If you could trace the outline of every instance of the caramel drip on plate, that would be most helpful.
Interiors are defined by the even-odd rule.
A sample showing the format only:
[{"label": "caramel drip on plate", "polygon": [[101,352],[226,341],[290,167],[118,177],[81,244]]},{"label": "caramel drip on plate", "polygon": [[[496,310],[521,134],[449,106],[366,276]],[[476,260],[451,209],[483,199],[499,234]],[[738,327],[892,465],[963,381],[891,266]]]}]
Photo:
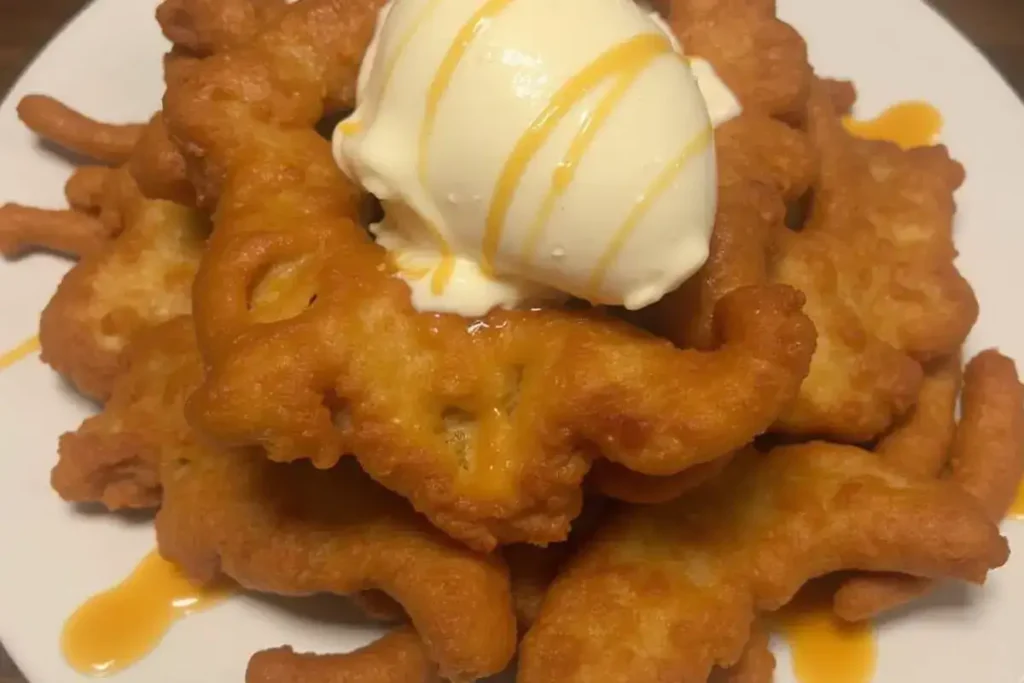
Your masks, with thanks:
[{"label": "caramel drip on plate", "polygon": [[509,7],[516,0],[487,0],[458,31],[452,44],[445,55],[428,90],[425,112],[419,136],[419,149],[418,160],[420,181],[425,187],[428,165],[428,149],[440,103],[446,93],[455,72],[476,37],[488,27],[492,19]]},{"label": "caramel drip on plate", "polygon": [[[607,50],[570,78],[552,97],[549,103],[517,141],[497,180],[488,213],[482,247],[482,267],[485,272],[493,272],[494,262],[501,240],[506,216],[519,185],[530,163],[560,123],[579,102],[609,77],[618,76],[631,82],[659,55],[674,54],[671,44],[663,35],[653,33],[636,36]],[[582,141],[583,148],[578,153],[581,158],[590,140],[586,138]],[[569,155],[577,154],[570,148]]]},{"label": "caramel drip on plate", "polygon": [[873,679],[877,662],[877,638],[871,622],[853,624],[842,621],[832,612],[831,602],[834,586],[824,585],[818,586],[812,585],[775,616],[775,624],[789,647],[795,677],[799,683],[867,683]]},{"label": "caramel drip on plate", "polygon": [[9,368],[21,360],[40,350],[40,341],[38,336],[34,336],[26,340],[7,352],[0,354],[0,371]]},{"label": "caramel drip on plate", "polygon": [[1024,519],[1024,482],[1022,482],[1018,488],[1017,494],[1009,510],[1008,517],[1019,520]]},{"label": "caramel drip on plate", "polygon": [[104,675],[123,669],[139,660],[156,646],[176,620],[217,603],[231,592],[228,586],[194,587],[181,573],[176,566],[162,558],[157,551],[152,551],[140,562],[131,575],[115,587],[94,596],[81,605],[66,622],[61,637],[61,649],[69,665],[81,674]]},{"label": "caramel drip on plate", "polygon": [[863,139],[892,141],[904,149],[928,146],[936,143],[942,130],[944,122],[941,113],[933,106],[925,102],[911,101],[894,105],[872,120],[860,121],[850,118],[844,120],[845,127],[852,134]]},{"label": "caramel drip on plate", "polygon": [[653,205],[668,189],[690,160],[708,148],[713,139],[713,129],[709,126],[682,149],[676,158],[663,168],[639,197],[621,226],[617,229],[604,253],[600,257],[588,283],[589,298],[594,299],[597,295],[608,271],[641,221]]}]

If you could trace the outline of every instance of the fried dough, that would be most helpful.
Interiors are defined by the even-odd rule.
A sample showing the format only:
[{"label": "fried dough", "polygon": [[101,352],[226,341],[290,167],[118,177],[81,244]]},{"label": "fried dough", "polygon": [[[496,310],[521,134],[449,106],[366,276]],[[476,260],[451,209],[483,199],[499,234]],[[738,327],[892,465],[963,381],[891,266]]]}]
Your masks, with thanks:
[{"label": "fried dough", "polygon": [[595,491],[610,498],[636,504],[655,504],[669,502],[704,484],[720,474],[731,460],[731,456],[724,456],[713,461],[699,465],[674,475],[664,476],[655,476],[638,473],[618,464],[603,460],[596,461],[587,481]]},{"label": "fried dough", "polygon": [[59,460],[50,477],[53,488],[68,502],[99,503],[112,510],[127,508],[156,508],[161,502],[160,465],[161,451],[165,447],[181,443],[190,436],[183,418],[185,400],[202,379],[202,369],[195,361],[195,334],[190,318],[182,317],[137,334],[127,352],[123,370],[117,376],[110,399],[100,413],[85,420],[78,430],[62,435],[59,445]]},{"label": "fried dough", "polygon": [[440,683],[436,666],[430,659],[419,636],[412,629],[404,628],[389,633],[373,643],[351,653],[322,655],[295,653],[291,648],[283,647],[256,653],[249,662],[245,679],[245,683]]},{"label": "fried dough", "polygon": [[874,454],[854,447],[819,442],[778,448],[767,454],[746,452],[708,485],[667,505],[627,507],[606,523],[553,584],[539,618],[522,643],[519,683],[605,681],[704,683],[714,666],[730,667],[737,662],[749,640],[751,624],[759,612],[779,609],[808,579],[843,569],[892,570],[933,578],[948,577],[977,582],[1007,559],[1008,545],[974,500],[951,482],[916,481],[885,465]]},{"label": "fried dough", "polygon": [[718,683],[773,683],[776,660],[770,648],[770,635],[762,623],[755,623],[751,629],[751,635],[739,660],[733,667],[723,672],[722,676],[718,679]]},{"label": "fried dough", "polygon": [[[992,350],[982,353],[968,364],[964,377],[963,414],[952,442],[948,479],[961,487],[978,501],[990,519],[998,524],[1010,508],[1024,472],[1024,391],[1012,360]],[[934,581],[899,575],[856,577],[844,583],[835,595],[834,606],[837,615],[849,621],[862,621],[903,605],[930,592],[934,587]]]},{"label": "fried dough", "polygon": [[208,227],[205,218],[193,210],[169,202],[145,199],[133,186],[121,200],[121,211],[125,227],[120,236],[95,253],[87,255],[67,273],[42,314],[40,325],[42,359],[70,381],[83,394],[101,400],[108,396],[121,363],[121,354],[137,332],[191,311],[191,287],[203,248]]},{"label": "fried dough", "polygon": [[818,331],[818,348],[798,398],[778,423],[777,429],[790,434],[826,436],[841,441],[866,442],[885,432],[913,406],[922,380],[921,362],[949,355],[958,350],[977,317],[977,301],[953,263],[956,253],[952,242],[953,192],[963,180],[963,169],[940,147],[904,151],[890,143],[856,140],[844,130],[824,87],[817,84],[810,100],[808,120],[809,134],[820,155],[822,170],[808,221],[798,232],[778,232],[770,280],[796,287],[807,295],[807,310]]},{"label": "fried dough", "polygon": [[19,117],[24,124],[41,138],[72,152],[109,165],[120,165],[128,160],[142,133],[143,126],[139,124],[104,124],[88,117],[49,96],[34,94],[22,97],[17,109]]},{"label": "fried dough", "polygon": [[746,109],[762,112],[772,116],[796,118],[802,115],[813,75],[808,59],[806,43],[796,30],[777,18],[774,0],[664,0],[658,4],[667,7],[667,21],[685,48],[686,54],[707,59]]},{"label": "fried dough", "polygon": [[53,479],[56,484],[77,479],[79,489],[110,505],[119,499],[151,504],[163,499],[156,526],[160,551],[199,583],[213,580],[222,572],[249,589],[292,595],[331,592],[345,594],[379,589],[401,604],[422,637],[431,656],[447,673],[480,677],[503,669],[515,648],[515,622],[507,570],[500,562],[475,554],[442,535],[414,513],[404,501],[369,481],[351,459],[324,473],[305,464],[277,465],[249,452],[221,451],[201,444],[184,419],[182,404],[203,376],[190,319],[185,316],[138,336],[131,349],[132,362],[103,413],[87,421],[76,437],[76,449],[64,452]]},{"label": "fried dough", "polygon": [[[66,183],[65,194],[73,210],[56,212],[10,204],[0,208],[0,251],[9,257],[39,246],[82,258],[65,276],[40,318],[41,357],[86,396],[103,401],[109,394],[125,348],[138,331],[191,311],[191,287],[208,230],[208,222],[202,214],[169,202],[146,199],[126,167],[83,166],[75,171]],[[27,96],[18,109],[32,129],[67,150],[111,162],[123,162],[142,153],[149,126],[104,124],[93,120],[46,96]]]},{"label": "fried dough", "polygon": [[815,178],[817,166],[813,151],[804,133],[761,115],[747,113],[721,126],[716,132],[716,151],[719,165],[718,198],[716,220],[710,243],[708,260],[698,272],[678,289],[634,317],[641,325],[669,339],[682,348],[711,349],[717,344],[713,327],[714,308],[726,294],[741,287],[763,285],[768,281],[768,259],[774,233],[785,229],[786,202],[794,201],[805,193]]},{"label": "fried dough", "polygon": [[157,9],[156,18],[166,38],[179,48],[201,57],[221,52],[246,43],[256,35],[261,26],[288,5],[287,0],[163,0]]},{"label": "fried dough", "polygon": [[507,571],[498,561],[480,556],[448,539],[415,514],[403,500],[373,484],[350,458],[323,472],[306,463],[274,464],[252,453],[211,450],[194,443],[163,459],[164,500],[156,521],[160,553],[180,565],[189,577],[200,582],[213,580],[220,571],[249,589],[288,595],[305,595],[323,592],[349,594],[370,589],[382,590],[400,603],[444,674],[482,677],[502,670],[513,655],[517,636]]},{"label": "fried dough", "polygon": [[109,232],[102,222],[95,217],[78,211],[40,209],[11,202],[0,207],[0,255],[11,260],[40,248],[68,256],[77,257],[93,254],[102,249],[110,237]]},{"label": "fried dough", "polygon": [[[441,529],[481,550],[519,541],[545,543],[563,539],[580,505],[580,483],[592,460],[599,455],[646,474],[673,474],[732,452],[766,429],[794,394],[813,346],[814,330],[800,311],[800,296],[789,288],[738,289],[718,304],[722,348],[706,353],[681,351],[593,311],[497,311],[472,325],[460,317],[419,314],[412,309],[405,284],[390,276],[384,252],[355,223],[361,192],[350,185],[333,161],[329,145],[311,129],[323,113],[324,92],[337,92],[352,80],[372,25],[373,11],[338,0],[313,0],[289,7],[281,20],[246,47],[208,58],[170,82],[163,112],[173,140],[179,142],[197,186],[220,195],[215,230],[195,285],[195,313],[201,348],[210,366],[206,382],[190,403],[189,416],[199,428],[228,444],[260,444],[277,462],[308,458],[326,468],[351,451],[372,477],[409,499]],[[303,69],[292,69],[295,46],[303,46]],[[255,123],[271,110],[274,126]],[[345,31],[324,31],[322,26],[345,26]]]},{"label": "fried dough", "polygon": [[956,427],[956,409],[961,389],[963,376],[961,355],[957,353],[933,363],[926,373],[916,405],[900,424],[877,444],[874,451],[889,464],[910,476],[922,478],[933,478],[939,475],[948,461]]}]

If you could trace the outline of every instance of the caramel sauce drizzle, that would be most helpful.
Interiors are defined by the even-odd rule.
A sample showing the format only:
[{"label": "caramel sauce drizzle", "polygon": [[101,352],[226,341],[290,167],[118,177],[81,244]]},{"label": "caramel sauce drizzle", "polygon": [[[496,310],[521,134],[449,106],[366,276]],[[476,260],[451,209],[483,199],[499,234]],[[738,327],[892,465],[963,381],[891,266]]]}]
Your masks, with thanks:
[{"label": "caramel sauce drizzle", "polygon": [[418,170],[421,183],[425,186],[428,167],[428,148],[436,121],[437,113],[440,103],[447,91],[454,74],[473,42],[490,25],[490,21],[510,6],[516,0],[487,0],[459,30],[444,57],[428,90],[425,112],[419,136]]},{"label": "caramel sauce drizzle", "polygon": [[646,59],[639,59],[631,64],[627,64],[624,71],[611,88],[598,103],[593,110],[587,113],[580,128],[570,144],[568,151],[553,173],[550,187],[528,232],[524,248],[524,255],[528,261],[533,258],[545,227],[558,200],[573,182],[577,168],[599,132],[627,92],[646,67],[661,53],[651,52],[646,55]]},{"label": "caramel sauce drizzle", "polygon": [[66,622],[61,637],[61,650],[69,665],[80,673],[97,676],[113,673],[133,664],[151,651],[158,644],[175,621],[216,604],[233,592],[227,585],[196,587],[189,582],[175,565],[165,560],[154,550],[145,557],[127,578],[115,587],[91,597],[76,610]]},{"label": "caramel sauce drizzle", "polygon": [[875,630],[870,622],[853,624],[842,621],[832,612],[831,601],[834,590],[834,582],[813,584],[799,594],[795,600],[776,614],[774,621],[790,650],[794,674],[799,683],[867,683],[872,680],[877,666],[877,640]]},{"label": "caramel sauce drizzle", "polygon": [[0,354],[0,371],[4,370],[14,365],[25,358],[40,350],[40,341],[38,335],[24,341],[9,351]]},{"label": "caramel sauce drizzle", "polygon": [[706,150],[713,140],[713,130],[710,126],[686,145],[681,151],[653,180],[636,201],[626,219],[613,236],[606,250],[599,259],[588,284],[589,298],[594,299],[598,293],[608,271],[643,218],[653,205],[664,193],[691,159]]},{"label": "caramel sauce drizzle", "polygon": [[892,141],[904,149],[927,146],[937,143],[944,124],[942,115],[933,105],[918,101],[911,101],[897,104],[889,108],[874,119],[861,121],[851,118],[844,119],[844,126],[852,134],[863,139]]},{"label": "caramel sauce drizzle", "polygon": [[[506,215],[521,181],[530,163],[559,124],[575,105],[609,77],[617,76],[624,81],[627,88],[658,55],[675,54],[670,42],[662,35],[650,33],[636,36],[607,50],[570,78],[552,97],[549,103],[518,140],[498,178],[492,197],[486,222],[482,248],[482,267],[485,272],[493,272],[493,266],[503,233]],[[583,156],[595,133],[587,133],[585,124],[579,135],[584,137],[568,150],[570,160]],[[599,111],[589,120],[600,125],[610,110],[599,117]],[[613,88],[609,95],[617,101],[625,91],[618,93],[619,88]]]}]

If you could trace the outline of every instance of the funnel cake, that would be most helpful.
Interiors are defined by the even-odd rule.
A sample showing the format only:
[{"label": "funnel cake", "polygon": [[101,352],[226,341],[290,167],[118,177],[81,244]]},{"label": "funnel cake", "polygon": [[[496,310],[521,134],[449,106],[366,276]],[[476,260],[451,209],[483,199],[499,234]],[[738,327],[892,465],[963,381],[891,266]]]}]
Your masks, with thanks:
[{"label": "funnel cake", "polygon": [[183,419],[185,401],[202,379],[202,369],[196,361],[194,331],[190,318],[182,317],[139,333],[129,346],[109,399],[101,412],[86,419],[78,429],[61,436],[58,449],[59,459],[51,474],[51,484],[62,498],[71,502],[101,504],[111,510],[157,508],[162,500],[160,461],[162,451],[186,440],[190,435]]},{"label": "funnel cake", "polygon": [[[989,349],[973,359],[966,368],[962,401],[962,416],[954,436],[945,429],[938,430],[941,435],[936,441],[945,446],[938,458],[917,455],[921,451],[940,452],[927,446],[932,437],[918,436],[917,442],[901,443],[900,446],[925,445],[923,449],[912,449],[911,454],[900,459],[903,468],[923,478],[938,476],[949,461],[945,476],[977,500],[993,522],[998,524],[1010,509],[1024,473],[1024,392],[1013,360]],[[935,586],[934,581],[901,575],[855,577],[844,583],[835,595],[835,612],[849,622],[869,619],[929,593]],[[931,403],[944,418],[949,412],[941,386],[932,386]],[[921,427],[932,420],[922,417],[918,423]],[[929,462],[922,468],[921,459]]]},{"label": "funnel cake", "polygon": [[[351,460],[324,473],[306,463],[276,464],[250,454],[212,448],[200,443],[184,419],[184,401],[201,380],[202,370],[190,317],[182,317],[140,334],[130,348],[130,362],[106,408],[62,443],[61,460],[54,472],[54,484],[68,499],[97,500],[111,506],[161,507],[156,522],[159,550],[196,582],[213,581],[221,572],[250,589],[289,595],[329,592],[344,594],[381,590],[400,604],[426,645],[421,647],[446,674],[476,678],[502,670],[515,648],[515,616],[507,571],[499,559],[482,557],[435,530],[400,498],[371,482]],[[258,658],[256,670],[264,665],[303,671],[310,661],[280,652]],[[315,660],[317,670],[364,669],[363,658],[336,657]],[[392,638],[370,651],[394,654]],[[379,605],[383,600],[371,592],[362,597]],[[399,659],[394,666],[414,663]]]},{"label": "funnel cake", "polygon": [[119,167],[84,166],[77,169],[66,184],[65,193],[71,209],[62,212],[9,205],[0,208],[0,250],[9,255],[39,247],[81,257],[64,278],[42,314],[39,332],[43,359],[85,395],[102,401],[109,395],[125,348],[138,331],[191,311],[191,287],[208,230],[208,221],[200,214],[181,205],[144,198],[126,166],[140,151],[147,126],[102,124],[50,98],[32,94],[21,101],[18,111],[28,126],[49,141],[77,154],[88,155],[100,161],[123,164]]},{"label": "funnel cake", "polygon": [[777,427],[785,433],[820,435],[853,443],[870,440],[887,431],[914,403],[923,377],[920,363],[957,352],[977,318],[978,306],[972,290],[956,268],[952,232],[955,209],[953,194],[965,178],[963,169],[942,146],[903,151],[893,143],[856,140],[844,130],[827,87],[818,84],[811,95],[807,120],[809,134],[820,155],[821,171],[808,220],[798,232],[777,233],[770,281],[789,284],[806,293],[808,312],[818,331],[818,349],[797,400],[784,414]]},{"label": "funnel cake", "polygon": [[592,310],[496,311],[480,320],[416,313],[404,284],[392,276],[385,251],[372,242],[355,220],[361,195],[335,166],[329,146],[312,129],[324,110],[324,94],[350,87],[373,27],[376,4],[310,0],[292,7],[248,45],[194,64],[170,80],[163,113],[172,138],[185,154],[191,178],[205,197],[218,197],[215,229],[196,281],[195,315],[200,345],[209,367],[208,377],[189,405],[193,424],[227,444],[261,444],[273,461],[312,460],[319,467],[332,467],[349,451],[372,477],[404,496],[443,530],[481,550],[517,541],[544,543],[563,539],[580,505],[579,485],[592,460],[601,456],[642,473],[669,475],[718,458],[744,445],[774,422],[799,386],[814,345],[814,329],[801,311],[802,297],[791,288],[767,286],[736,290],[715,309],[719,348],[706,352],[681,350]]},{"label": "funnel cake", "polygon": [[538,620],[522,642],[518,683],[607,681],[704,683],[714,666],[730,667],[738,661],[750,638],[751,625],[758,613],[780,608],[810,579],[830,572],[854,569],[893,570],[931,578],[944,577],[980,582],[988,570],[1004,563],[1008,554],[1006,542],[973,499],[951,483],[914,480],[885,465],[874,454],[854,447],[818,442],[741,454],[720,477],[693,493],[666,505],[626,507],[606,523],[564,570],[547,595]]}]

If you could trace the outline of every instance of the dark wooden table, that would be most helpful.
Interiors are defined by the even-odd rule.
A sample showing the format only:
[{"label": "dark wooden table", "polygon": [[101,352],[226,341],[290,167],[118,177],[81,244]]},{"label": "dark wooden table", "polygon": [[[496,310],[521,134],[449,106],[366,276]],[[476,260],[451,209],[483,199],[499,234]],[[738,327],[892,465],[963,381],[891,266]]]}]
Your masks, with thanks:
[{"label": "dark wooden table", "polygon": [[[933,4],[982,49],[1018,92],[1024,94],[1024,0],[931,0]],[[86,4],[88,0],[0,0],[0,94],[5,93],[36,53],[66,20]],[[0,647],[0,683],[24,683],[24,680]]]}]

